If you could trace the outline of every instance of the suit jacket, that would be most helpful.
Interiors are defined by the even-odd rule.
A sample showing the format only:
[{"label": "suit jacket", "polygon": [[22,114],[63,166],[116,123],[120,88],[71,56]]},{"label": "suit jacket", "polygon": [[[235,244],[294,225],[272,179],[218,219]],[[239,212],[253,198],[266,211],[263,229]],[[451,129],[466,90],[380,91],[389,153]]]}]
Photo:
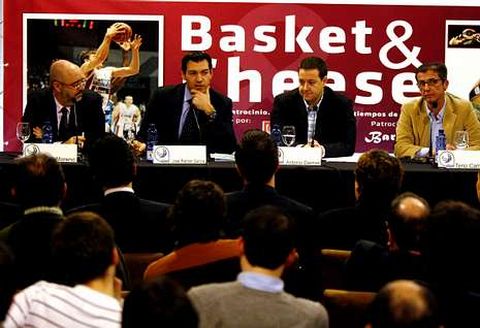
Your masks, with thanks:
[{"label": "suit jacket", "polygon": [[[162,87],[155,91],[147,107],[145,116],[139,134],[139,140],[146,140],[148,127],[150,123],[155,123],[158,133],[158,143],[168,145],[179,144],[178,132],[184,99],[184,95],[186,84],[178,84],[178,85]],[[202,144],[206,144],[208,152],[232,153],[235,149],[236,141],[233,129],[232,102],[229,98],[224,96],[210,88],[210,99],[212,104],[216,111],[216,117],[211,123],[208,117],[202,111],[196,111],[201,134]]]},{"label": "suit jacket", "polygon": [[248,185],[242,190],[226,194],[227,214],[227,221],[226,234],[231,238],[235,238],[241,235],[242,229],[242,220],[249,211],[264,205],[270,205],[278,207],[295,220],[299,236],[299,240],[302,248],[307,246],[310,239],[311,228],[313,217],[313,212],[311,208],[299,202],[279,194],[274,188],[264,185],[259,186],[253,185]]},{"label": "suit jacket", "polygon": [[382,245],[386,246],[387,242],[387,234],[386,223],[388,212],[380,210],[371,204],[358,204],[354,207],[350,207],[333,209],[320,214],[318,220],[314,223],[318,224],[315,229],[318,235],[316,247],[351,250],[359,239],[363,239],[373,241]]},{"label": "suit jacket", "polygon": [[86,211],[92,211],[101,215],[113,228],[117,245],[124,253],[133,252],[169,252],[173,247],[173,243],[166,216],[169,205],[139,198],[134,193],[120,191],[111,193],[105,196],[100,203],[85,205],[70,210],[69,212]]},{"label": "suit jacket", "polygon": [[[328,87],[324,87],[324,95],[318,111],[314,137],[319,143],[325,147],[325,157],[335,157],[348,156],[352,155],[355,149],[356,137],[356,120],[354,116],[352,102],[345,97],[335,92]],[[298,88],[276,96],[274,100],[273,109],[271,113],[271,126],[277,124],[281,127],[287,125],[294,125],[296,129],[296,143],[303,144],[307,143],[308,134],[308,116],[303,99]]]},{"label": "suit jacket", "polygon": [[[89,90],[85,90],[81,100],[76,103],[74,112],[71,110],[70,115],[76,115],[70,121],[74,126],[65,140],[59,140],[58,131],[58,123],[56,110],[56,106],[52,90],[48,88],[30,93],[22,121],[30,123],[32,129],[35,127],[42,127],[45,121],[49,121],[52,125],[53,137],[53,141],[64,141],[75,135],[80,135],[84,132],[88,144],[92,143],[96,140],[104,135],[105,127],[105,119],[102,107],[102,97],[96,93]],[[41,142],[41,140],[35,138],[32,134],[28,142]]]},{"label": "suit jacket", "polygon": [[364,240],[360,240],[355,245],[345,267],[346,275],[346,288],[350,290],[371,291],[376,292],[388,282],[399,279],[420,280],[424,280],[424,264],[423,257],[419,255],[414,255],[404,250],[390,251],[386,247],[370,241]]},{"label": "suit jacket", "polygon": [[[402,106],[396,130],[396,141],[394,151],[396,157],[403,157],[407,156],[413,158],[420,149],[426,147],[430,147],[430,121],[425,106],[423,98],[419,97],[412,101],[407,103]],[[453,143],[455,131],[462,130],[468,131],[470,139],[470,150],[480,150],[480,124],[470,102],[459,98],[446,92],[445,98],[446,102],[443,125],[448,145]]]}]

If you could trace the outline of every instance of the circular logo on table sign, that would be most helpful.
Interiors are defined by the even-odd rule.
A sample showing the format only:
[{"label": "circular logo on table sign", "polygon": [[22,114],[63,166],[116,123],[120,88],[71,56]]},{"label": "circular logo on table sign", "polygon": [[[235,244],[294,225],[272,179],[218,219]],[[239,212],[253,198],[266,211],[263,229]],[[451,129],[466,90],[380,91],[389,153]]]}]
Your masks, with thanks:
[{"label": "circular logo on table sign", "polygon": [[455,158],[452,152],[448,151],[444,151],[444,152],[440,154],[438,160],[438,164],[441,166],[450,167],[454,167],[455,165]]},{"label": "circular logo on table sign", "polygon": [[153,156],[152,156],[155,161],[168,161],[169,159],[169,152],[168,148],[163,146],[158,146],[160,147],[156,147],[153,153]]},{"label": "circular logo on table sign", "polygon": [[25,146],[24,153],[25,157],[26,156],[34,155],[40,153],[40,148],[35,144],[27,144],[29,145]]}]

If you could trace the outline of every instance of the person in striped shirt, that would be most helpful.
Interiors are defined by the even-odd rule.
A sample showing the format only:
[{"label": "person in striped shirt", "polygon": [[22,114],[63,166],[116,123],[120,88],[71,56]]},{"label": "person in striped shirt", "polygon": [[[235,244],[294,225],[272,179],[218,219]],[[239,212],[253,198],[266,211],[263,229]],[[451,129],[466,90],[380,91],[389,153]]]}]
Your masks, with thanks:
[{"label": "person in striped shirt", "polygon": [[40,327],[44,328],[55,327],[81,328],[88,327],[116,328],[121,326],[121,308],[120,297],[121,283],[115,277],[115,268],[120,259],[115,247],[113,232],[110,226],[99,216],[91,212],[79,212],[68,216],[55,230],[52,238],[54,265],[59,279],[63,284],[40,281],[26,288],[15,296],[4,323],[4,328],[21,327]]}]

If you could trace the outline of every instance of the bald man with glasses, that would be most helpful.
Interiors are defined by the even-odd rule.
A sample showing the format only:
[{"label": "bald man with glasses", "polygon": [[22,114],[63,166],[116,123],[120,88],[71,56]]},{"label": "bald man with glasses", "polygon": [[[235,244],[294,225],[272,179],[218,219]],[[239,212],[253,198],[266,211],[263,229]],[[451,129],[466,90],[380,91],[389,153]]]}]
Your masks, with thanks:
[{"label": "bald man with glasses", "polygon": [[435,154],[435,144],[436,136],[443,130],[446,137],[446,150],[454,150],[454,136],[456,131],[468,131],[470,141],[468,150],[480,150],[480,125],[471,103],[467,100],[461,99],[451,94],[446,91],[449,84],[447,77],[447,67],[442,63],[424,63],[416,69],[416,78],[420,96],[402,106],[396,130],[396,143],[394,149],[395,157],[429,157]]},{"label": "bald man with glasses", "polygon": [[105,120],[102,108],[102,97],[96,93],[85,89],[85,75],[78,66],[66,60],[56,60],[50,67],[50,87],[29,94],[27,104],[22,121],[30,123],[32,134],[28,142],[41,142],[43,134],[42,128],[47,121],[52,125],[53,142],[60,142],[69,144],[74,143],[83,144],[84,142],[90,143],[103,136]]}]

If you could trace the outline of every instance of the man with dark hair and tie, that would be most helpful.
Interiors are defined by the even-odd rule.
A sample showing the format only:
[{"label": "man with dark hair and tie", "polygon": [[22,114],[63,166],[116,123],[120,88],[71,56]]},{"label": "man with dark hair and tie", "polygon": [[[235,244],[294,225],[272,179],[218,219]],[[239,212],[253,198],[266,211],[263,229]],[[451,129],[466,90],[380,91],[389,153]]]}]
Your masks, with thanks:
[{"label": "man with dark hair and tie", "polygon": [[146,147],[147,133],[150,124],[155,124],[158,134],[158,143],[166,145],[181,144],[188,145],[201,144],[206,145],[208,152],[232,153],[235,149],[236,141],[233,129],[232,114],[232,101],[210,87],[213,75],[212,68],[212,58],[205,52],[193,52],[185,55],[182,59],[181,76],[187,82],[171,86],[162,87],[155,91],[147,107],[145,116],[139,134],[139,140],[134,140],[133,147],[137,153],[143,153]]},{"label": "man with dark hair and tie", "polygon": [[298,71],[299,88],[280,94],[275,97],[271,114],[271,126],[277,125],[281,126],[294,125],[296,129],[296,143],[305,146],[318,147],[322,148],[325,157],[334,157],[349,156],[354,154],[356,138],[356,121],[353,111],[352,101],[326,86],[328,69],[324,60],[318,57],[307,57],[301,61]]},{"label": "man with dark hair and tie", "polygon": [[60,142],[69,144],[86,142],[91,143],[104,134],[104,115],[102,109],[102,98],[97,94],[91,91],[85,90],[85,76],[78,66],[66,60],[56,60],[50,67],[50,88],[40,90],[29,94],[28,100],[22,121],[30,123],[33,133],[28,142],[41,142],[43,134],[42,127],[47,121],[52,125],[53,142]]},{"label": "man with dark hair and tie", "polygon": [[470,139],[469,149],[476,150],[480,149],[480,124],[476,116],[471,103],[446,92],[449,82],[447,78],[447,67],[442,63],[424,63],[416,69],[416,80],[421,96],[403,105],[401,109],[396,131],[396,143],[394,149],[395,157],[427,157],[435,153],[435,140],[440,130],[444,130],[446,138],[446,149],[455,150],[454,141],[455,131],[467,131]]}]

